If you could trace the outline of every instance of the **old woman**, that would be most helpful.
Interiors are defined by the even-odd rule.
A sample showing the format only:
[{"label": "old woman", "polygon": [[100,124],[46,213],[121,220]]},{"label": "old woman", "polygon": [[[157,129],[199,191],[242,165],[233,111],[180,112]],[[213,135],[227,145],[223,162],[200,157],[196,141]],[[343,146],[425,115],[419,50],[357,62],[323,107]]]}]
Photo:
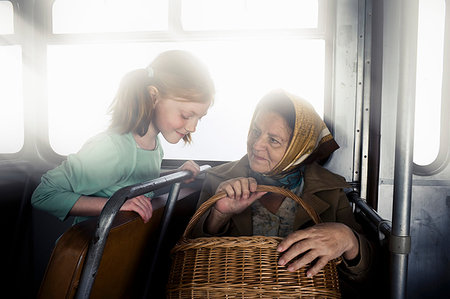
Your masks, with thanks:
[{"label": "old woman", "polygon": [[[198,222],[193,232],[194,236],[222,235],[235,236],[249,236],[253,235],[276,236],[284,238],[277,249],[281,254],[278,265],[286,265],[289,271],[294,271],[311,262],[307,275],[312,276],[316,274],[332,259],[342,256],[344,261],[339,267],[343,275],[353,281],[363,279],[371,267],[372,259],[372,247],[361,231],[353,215],[351,206],[343,189],[350,188],[344,178],[329,171],[319,164],[332,154],[338,147],[325,124],[307,101],[281,90],[275,90],[263,97],[256,108],[251,122],[247,143],[247,154],[240,160],[224,164],[211,169],[206,178],[199,201],[199,205],[218,192],[224,191],[226,196],[218,201]],[[314,224],[306,212],[293,200],[277,194],[255,191],[258,184],[281,186],[292,191],[314,208],[322,220],[321,224]]]}]

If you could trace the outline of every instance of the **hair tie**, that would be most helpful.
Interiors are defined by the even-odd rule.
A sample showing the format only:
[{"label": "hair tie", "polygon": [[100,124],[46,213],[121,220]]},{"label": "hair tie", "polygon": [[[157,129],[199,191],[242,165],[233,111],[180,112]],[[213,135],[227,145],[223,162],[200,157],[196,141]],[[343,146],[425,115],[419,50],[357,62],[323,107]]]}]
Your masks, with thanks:
[{"label": "hair tie", "polygon": [[146,69],[147,73],[149,78],[153,78],[154,74],[153,68],[150,66],[149,65]]}]

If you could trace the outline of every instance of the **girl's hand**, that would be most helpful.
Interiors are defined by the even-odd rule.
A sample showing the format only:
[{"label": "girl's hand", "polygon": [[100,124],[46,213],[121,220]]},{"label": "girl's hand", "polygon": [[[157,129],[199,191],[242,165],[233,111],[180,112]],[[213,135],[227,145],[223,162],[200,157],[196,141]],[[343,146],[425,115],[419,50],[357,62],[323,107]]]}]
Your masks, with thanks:
[{"label": "girl's hand", "polygon": [[185,183],[189,183],[195,180],[195,177],[199,174],[200,170],[200,168],[198,164],[191,160],[190,160],[186,162],[183,165],[177,169],[177,171],[187,170],[192,172],[193,174],[193,176],[189,179],[182,181]]},{"label": "girl's hand", "polygon": [[144,222],[144,224],[148,222],[152,215],[153,210],[151,202],[151,198],[144,196],[146,195],[142,195],[127,200],[123,205],[120,210],[123,211],[133,211],[139,214]]},{"label": "girl's hand", "polygon": [[216,194],[222,191],[226,192],[226,196],[215,203],[206,221],[206,229],[209,233],[214,234],[218,232],[225,224],[230,219],[233,214],[237,214],[243,211],[255,201],[268,192],[256,192],[257,184],[256,180],[253,178],[238,177],[238,178],[228,180],[221,183],[216,190]]},{"label": "girl's hand", "polygon": [[[356,258],[359,252],[359,244],[355,235],[351,229],[344,224],[340,223],[330,223],[317,224],[304,230],[299,230],[288,235],[279,245],[277,250],[284,253],[279,260],[279,265],[286,265],[288,262],[293,261],[288,267],[288,271],[295,271],[309,263],[317,260],[307,272],[307,276],[311,277],[315,275],[331,260],[343,255],[345,259],[350,260]],[[301,257],[297,258],[300,254],[304,254]]]}]

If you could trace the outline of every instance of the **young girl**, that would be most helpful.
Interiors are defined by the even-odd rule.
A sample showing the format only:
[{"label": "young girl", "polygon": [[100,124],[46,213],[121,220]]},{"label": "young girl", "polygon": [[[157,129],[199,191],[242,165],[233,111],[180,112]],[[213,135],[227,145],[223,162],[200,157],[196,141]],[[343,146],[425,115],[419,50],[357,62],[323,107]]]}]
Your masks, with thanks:
[{"label": "young girl", "polygon": [[[198,122],[206,113],[212,103],[215,91],[213,82],[205,66],[196,58],[186,51],[173,50],[161,53],[146,69],[138,69],[130,72],[123,78],[111,108],[112,120],[109,129],[90,139],[77,154],[69,155],[62,164],[43,175],[41,182],[34,192],[31,201],[34,207],[47,211],[63,221],[69,216],[76,216],[73,224],[86,220],[90,216],[99,215],[109,197],[122,187],[157,178],[160,174],[160,168],[163,156],[163,151],[158,136],[159,132],[170,143],[175,144],[182,139],[188,144]],[[150,193],[127,200],[120,210],[137,212],[146,223],[153,213],[150,197],[154,194]],[[177,170],[190,170],[196,177],[200,168],[194,161],[188,161]]]}]

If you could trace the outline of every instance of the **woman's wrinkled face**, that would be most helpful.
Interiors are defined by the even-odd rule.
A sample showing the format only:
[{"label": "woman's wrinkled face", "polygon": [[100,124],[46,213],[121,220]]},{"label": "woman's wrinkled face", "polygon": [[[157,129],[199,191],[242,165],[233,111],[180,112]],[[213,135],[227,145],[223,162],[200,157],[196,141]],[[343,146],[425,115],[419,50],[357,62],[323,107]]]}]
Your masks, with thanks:
[{"label": "woman's wrinkled face", "polygon": [[251,126],[247,142],[247,150],[250,166],[251,169],[256,172],[265,174],[272,170],[282,158],[288,147],[292,130],[288,125],[285,119],[277,113],[268,111],[260,110],[257,114]]}]

